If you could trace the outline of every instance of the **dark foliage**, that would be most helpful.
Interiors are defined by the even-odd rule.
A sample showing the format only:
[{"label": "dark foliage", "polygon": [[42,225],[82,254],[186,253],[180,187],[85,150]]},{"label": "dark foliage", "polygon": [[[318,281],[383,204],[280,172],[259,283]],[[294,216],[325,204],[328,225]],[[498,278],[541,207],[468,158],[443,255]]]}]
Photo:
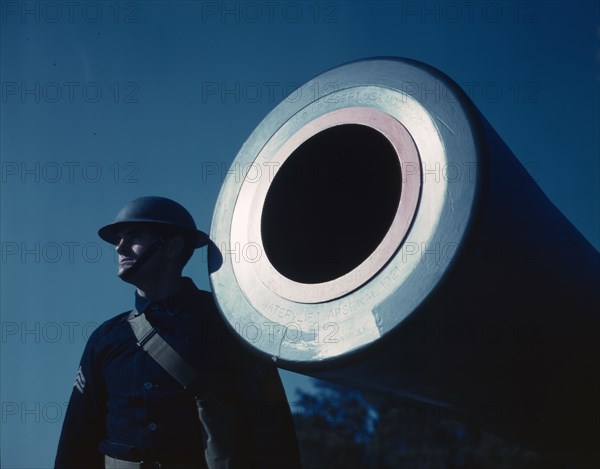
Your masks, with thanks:
[{"label": "dark foliage", "polygon": [[330,468],[401,469],[472,469],[498,469],[502,468],[537,469],[559,467],[537,454],[456,421],[443,419],[429,407],[393,396],[363,392],[317,380],[318,394],[311,394],[300,391],[294,414],[304,469]]}]

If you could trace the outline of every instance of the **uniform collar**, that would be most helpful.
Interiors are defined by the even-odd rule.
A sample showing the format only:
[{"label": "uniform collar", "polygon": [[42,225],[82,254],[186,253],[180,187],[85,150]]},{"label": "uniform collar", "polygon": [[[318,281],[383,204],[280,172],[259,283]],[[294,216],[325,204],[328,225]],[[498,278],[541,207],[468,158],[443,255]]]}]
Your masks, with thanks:
[{"label": "uniform collar", "polygon": [[192,292],[197,289],[195,285],[191,279],[187,277],[182,277],[183,285],[180,291],[169,297],[159,301],[154,301],[150,298],[140,296],[136,290],[135,295],[135,309],[140,313],[157,310],[165,310],[174,315],[180,313],[188,304]]}]

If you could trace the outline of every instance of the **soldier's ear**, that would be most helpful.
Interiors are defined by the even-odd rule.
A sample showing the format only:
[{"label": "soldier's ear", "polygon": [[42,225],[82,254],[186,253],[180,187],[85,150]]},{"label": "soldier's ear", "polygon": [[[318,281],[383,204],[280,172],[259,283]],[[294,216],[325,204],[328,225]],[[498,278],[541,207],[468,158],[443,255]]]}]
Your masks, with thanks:
[{"label": "soldier's ear", "polygon": [[178,258],[182,255],[185,245],[185,241],[183,236],[179,235],[175,235],[166,240],[167,255],[169,259],[174,259]]}]

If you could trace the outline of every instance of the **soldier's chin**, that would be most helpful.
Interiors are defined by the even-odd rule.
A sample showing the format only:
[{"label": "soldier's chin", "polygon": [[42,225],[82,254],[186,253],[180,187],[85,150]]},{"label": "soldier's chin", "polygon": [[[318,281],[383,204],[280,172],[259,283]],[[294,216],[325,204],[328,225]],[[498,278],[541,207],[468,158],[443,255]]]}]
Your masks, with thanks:
[{"label": "soldier's chin", "polygon": [[117,276],[122,280],[127,281],[132,278],[132,277],[137,269],[133,269],[133,268],[135,264],[128,264],[130,265],[119,266],[119,271],[118,269]]}]

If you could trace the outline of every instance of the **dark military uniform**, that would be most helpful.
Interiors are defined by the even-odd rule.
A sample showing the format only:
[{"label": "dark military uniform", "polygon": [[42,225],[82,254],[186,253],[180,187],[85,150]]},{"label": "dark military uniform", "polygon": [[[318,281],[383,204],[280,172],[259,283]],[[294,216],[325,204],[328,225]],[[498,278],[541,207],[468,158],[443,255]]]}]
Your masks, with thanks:
[{"label": "dark military uniform", "polygon": [[65,418],[56,459],[56,468],[104,468],[104,455],[127,461],[141,461],[152,464],[158,462],[163,467],[179,464],[189,467],[205,467],[204,451],[206,436],[198,415],[195,397],[210,396],[212,408],[216,417],[222,416],[234,425],[228,431],[236,442],[234,459],[239,467],[299,467],[299,455],[290,412],[276,368],[268,361],[259,360],[235,340],[221,318],[210,293],[198,290],[190,279],[184,278],[185,286],[178,294],[163,301],[153,302],[136,295],[136,310],[144,314],[155,329],[201,376],[193,389],[186,390],[147,353],[140,347],[127,320],[129,313],[123,313],[103,323],[91,336],[85,348]]}]

